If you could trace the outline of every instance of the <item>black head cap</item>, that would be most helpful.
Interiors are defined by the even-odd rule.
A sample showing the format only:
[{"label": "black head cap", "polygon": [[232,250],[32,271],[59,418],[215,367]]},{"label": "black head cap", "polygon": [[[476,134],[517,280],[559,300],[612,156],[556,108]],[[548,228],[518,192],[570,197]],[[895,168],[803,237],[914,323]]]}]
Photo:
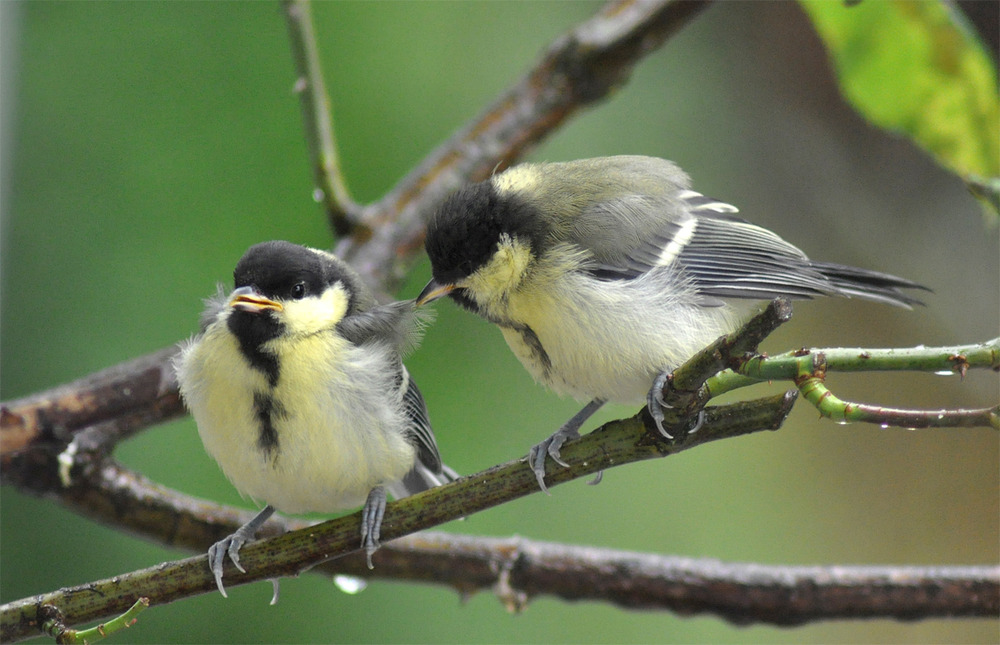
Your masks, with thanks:
[{"label": "black head cap", "polygon": [[450,283],[470,275],[490,260],[496,250],[501,234],[505,233],[528,243],[532,248],[537,249],[544,234],[543,224],[531,205],[512,193],[498,191],[490,180],[463,187],[446,200],[428,223],[425,247],[431,262],[434,278],[439,282]]},{"label": "black head cap", "polygon": [[251,286],[268,298],[281,300],[300,299],[311,295],[318,296],[330,285],[339,281],[344,284],[351,297],[350,310],[354,308],[356,298],[363,292],[358,276],[344,264],[331,256],[319,253],[309,248],[284,241],[270,241],[251,246],[237,264],[234,273],[234,287]]},{"label": "black head cap", "polygon": [[[348,312],[353,312],[361,306],[367,306],[368,293],[355,273],[336,257],[284,241],[270,241],[251,246],[237,264],[234,273],[235,288],[252,287],[260,294],[270,299],[286,302],[322,294],[329,285],[339,282],[344,284],[349,295]],[[239,342],[241,350],[251,365],[264,373],[273,387],[280,377],[280,366],[276,356],[263,349],[263,345],[284,333],[284,323],[270,308],[257,312],[234,309],[228,318],[228,326]]]}]

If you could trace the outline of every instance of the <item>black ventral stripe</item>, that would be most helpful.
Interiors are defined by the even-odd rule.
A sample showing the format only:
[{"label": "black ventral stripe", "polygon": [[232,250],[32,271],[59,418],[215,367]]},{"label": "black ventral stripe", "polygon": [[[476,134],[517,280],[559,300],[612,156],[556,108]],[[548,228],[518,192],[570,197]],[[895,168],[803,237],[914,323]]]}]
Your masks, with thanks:
[{"label": "black ventral stripe", "polygon": [[287,413],[283,406],[268,393],[257,391],[254,395],[254,409],[258,424],[258,445],[269,457],[278,450],[279,438],[275,422],[279,419],[285,418]]}]

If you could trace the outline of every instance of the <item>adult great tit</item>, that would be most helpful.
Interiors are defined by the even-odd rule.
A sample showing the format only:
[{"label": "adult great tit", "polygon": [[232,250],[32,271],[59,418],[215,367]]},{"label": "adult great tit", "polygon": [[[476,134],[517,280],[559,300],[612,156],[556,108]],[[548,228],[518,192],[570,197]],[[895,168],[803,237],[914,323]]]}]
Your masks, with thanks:
[{"label": "adult great tit", "polygon": [[196,421],[204,446],[241,494],[267,504],[259,514],[233,534],[209,548],[209,565],[224,597],[223,564],[227,555],[239,570],[239,550],[276,509],[287,513],[330,512],[364,505],[361,536],[371,567],[371,555],[378,547],[387,490],[397,499],[455,479],[457,475],[442,463],[422,396],[401,361],[401,354],[414,345],[420,328],[412,300],[379,306],[356,274],[335,255],[286,242],[272,241],[251,246],[234,270],[235,290],[207,301],[200,334],[184,345],[175,365],[181,395]]},{"label": "adult great tit", "polygon": [[720,336],[735,330],[759,308],[760,301],[780,296],[797,299],[831,295],[862,298],[905,307],[919,302],[901,290],[924,287],[904,279],[868,270],[811,261],[800,250],[769,231],[738,218],[736,208],[690,190],[690,178],[671,161],[643,156],[618,156],[565,162],[520,165],[453,193],[429,220],[425,244],[434,276],[417,299],[418,306],[447,294],[463,307],[498,325],[512,351],[535,379],[559,393],[590,402],[553,435],[530,450],[529,462],[543,491],[546,453],[563,466],[559,451],[565,441],[578,437],[580,425],[606,401],[630,404],[646,402],[663,435],[661,390],[668,372]]}]

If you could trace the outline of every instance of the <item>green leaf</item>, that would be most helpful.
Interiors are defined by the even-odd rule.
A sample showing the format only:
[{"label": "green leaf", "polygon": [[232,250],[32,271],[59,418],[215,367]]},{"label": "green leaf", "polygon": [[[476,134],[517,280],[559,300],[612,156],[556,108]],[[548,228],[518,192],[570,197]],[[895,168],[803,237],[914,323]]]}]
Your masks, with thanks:
[{"label": "green leaf", "polygon": [[942,3],[910,0],[871,1],[852,6],[826,0],[801,0],[801,4],[811,18],[832,57],[842,92],[862,115],[877,126],[906,134],[944,165],[966,180],[1000,177],[1000,102],[995,65],[974,33],[969,30],[962,18]]}]

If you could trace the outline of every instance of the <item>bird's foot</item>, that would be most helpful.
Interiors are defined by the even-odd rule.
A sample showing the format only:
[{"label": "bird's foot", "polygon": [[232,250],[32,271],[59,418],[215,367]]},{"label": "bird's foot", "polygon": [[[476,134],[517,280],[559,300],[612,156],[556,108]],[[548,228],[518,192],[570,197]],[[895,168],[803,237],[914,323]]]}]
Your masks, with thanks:
[{"label": "bird's foot", "polygon": [[[676,437],[665,429],[664,424],[665,417],[664,408],[673,409],[675,408],[663,399],[663,388],[668,385],[671,373],[664,371],[657,376],[647,395],[647,407],[658,431],[665,438],[671,441]],[[703,409],[698,411],[698,415],[683,431],[687,434],[693,434],[701,428],[705,419],[705,413]]]},{"label": "bird's foot", "polygon": [[[604,403],[604,399],[593,399],[558,430],[545,440],[531,448],[528,455],[528,463],[534,473],[540,488],[545,494],[550,494],[544,481],[546,455],[551,456],[554,461],[564,467],[569,467],[568,463],[561,459],[561,447],[566,442],[580,437],[579,430],[583,423],[599,409]],[[602,477],[599,473],[592,484],[599,483]]]},{"label": "bird's foot", "polygon": [[543,441],[531,448],[528,455],[528,460],[541,490],[547,494],[551,494],[544,482],[545,472],[545,463],[546,455],[551,456],[554,461],[564,467],[569,467],[568,463],[561,459],[561,447],[567,441],[579,438],[579,431],[575,428],[568,428],[564,426]]},{"label": "bird's foot", "polygon": [[262,524],[273,514],[274,510],[271,506],[266,506],[262,511],[232,534],[212,545],[208,550],[208,559],[209,567],[215,579],[218,588],[223,597],[228,597],[222,581],[224,563],[227,556],[238,570],[244,573],[247,571],[240,565],[239,550],[248,542],[253,540],[255,534]]}]

